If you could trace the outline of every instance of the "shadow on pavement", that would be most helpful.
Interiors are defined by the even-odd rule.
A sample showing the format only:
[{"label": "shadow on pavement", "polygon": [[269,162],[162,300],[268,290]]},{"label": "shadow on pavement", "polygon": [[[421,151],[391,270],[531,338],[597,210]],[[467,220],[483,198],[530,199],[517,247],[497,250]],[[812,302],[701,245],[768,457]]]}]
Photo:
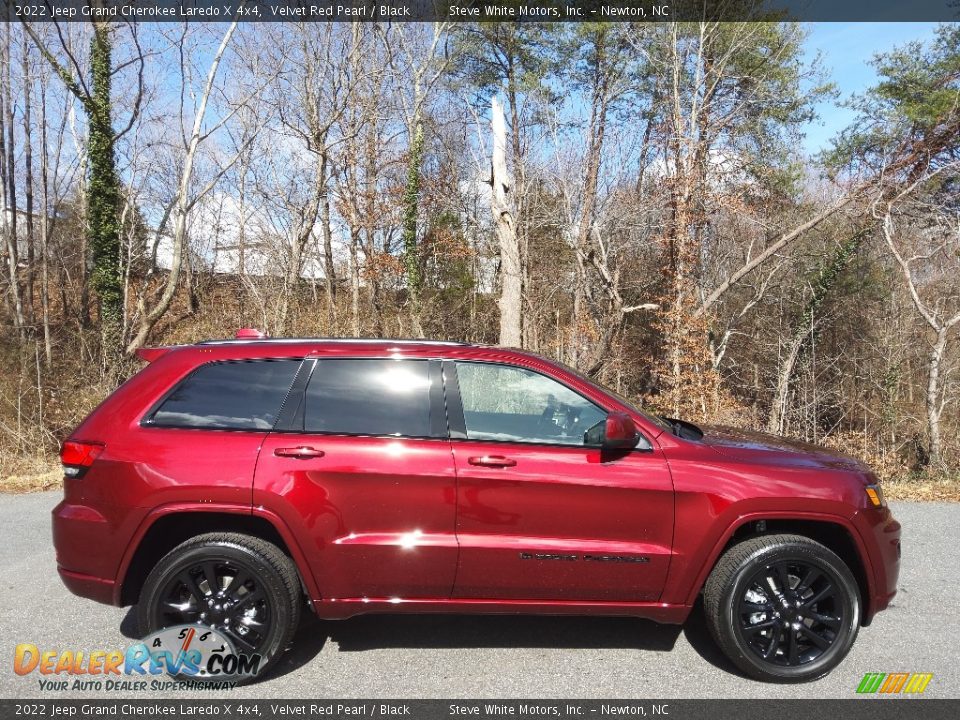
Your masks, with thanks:
[{"label": "shadow on pavement", "polygon": [[748,677],[731,662],[727,658],[719,648],[711,635],[706,623],[701,597],[698,601],[683,627],[683,633],[685,638],[697,654],[712,665],[726,672],[744,678]]},{"label": "shadow on pavement", "polygon": [[[684,626],[663,625],[637,618],[619,617],[507,615],[367,615],[339,621],[324,621],[305,611],[290,650],[262,679],[275,679],[307,665],[319,654],[328,640],[336,644],[340,652],[359,652],[377,649],[532,648],[580,649],[632,649],[659,652],[672,651],[681,633],[699,655],[716,667],[739,676],[745,677],[719,650],[710,635],[700,602]],[[135,608],[130,608],[120,626],[121,631],[127,638],[138,639]]]},{"label": "shadow on pavement", "polygon": [[512,615],[368,615],[343,621],[322,623],[330,638],[344,653],[382,648],[555,648],[614,649],[631,648],[656,651],[668,651],[672,649],[680,633],[680,627],[662,625],[634,618]]},{"label": "shadow on pavement", "polygon": [[[272,667],[263,675],[262,680],[277,678],[296,670],[312,661],[321,651],[328,637],[327,626],[331,624],[319,620],[305,608],[299,626],[289,651]],[[136,618],[136,605],[129,608],[120,625],[120,632],[132,641],[141,639]]]}]

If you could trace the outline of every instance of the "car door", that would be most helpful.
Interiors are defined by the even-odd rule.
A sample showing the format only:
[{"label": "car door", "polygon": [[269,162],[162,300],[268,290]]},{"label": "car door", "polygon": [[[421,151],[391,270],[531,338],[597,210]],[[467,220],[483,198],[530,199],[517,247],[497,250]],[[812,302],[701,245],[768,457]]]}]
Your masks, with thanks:
[{"label": "car door", "polygon": [[606,418],[606,410],[553,378],[533,369],[496,363],[459,361],[443,363],[457,479],[457,535],[461,547],[454,597],[574,601],[654,601],[659,598],[669,565],[673,527],[673,488],[668,468],[660,450],[649,448],[614,452],[584,445],[584,431]]},{"label": "car door", "polygon": [[456,566],[455,509],[455,473],[447,434],[439,363],[420,359],[322,358],[308,359],[291,392],[298,392],[297,402],[288,402],[275,430],[264,443],[256,471],[254,505],[263,504],[277,512],[298,533],[324,599],[365,599],[450,598]]}]

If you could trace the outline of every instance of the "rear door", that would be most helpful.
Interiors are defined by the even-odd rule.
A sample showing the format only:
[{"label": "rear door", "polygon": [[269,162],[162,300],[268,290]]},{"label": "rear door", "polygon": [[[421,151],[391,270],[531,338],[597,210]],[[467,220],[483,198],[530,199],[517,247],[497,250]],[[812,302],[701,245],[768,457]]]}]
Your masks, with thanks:
[{"label": "rear door", "polygon": [[499,363],[444,362],[452,441],[458,478],[457,532],[461,550],[454,597],[576,601],[653,601],[659,598],[668,569],[672,542],[674,506],[672,482],[664,456],[656,449],[611,452],[584,445],[584,431],[605,419],[606,410],[555,379],[533,370]]},{"label": "rear door", "polygon": [[456,569],[455,504],[456,480],[447,432],[439,362],[418,359],[324,358],[308,359],[290,394],[298,394],[297,402],[288,402],[276,430],[266,438],[257,468],[253,502],[277,511],[298,534],[325,600],[363,599],[450,598]]}]

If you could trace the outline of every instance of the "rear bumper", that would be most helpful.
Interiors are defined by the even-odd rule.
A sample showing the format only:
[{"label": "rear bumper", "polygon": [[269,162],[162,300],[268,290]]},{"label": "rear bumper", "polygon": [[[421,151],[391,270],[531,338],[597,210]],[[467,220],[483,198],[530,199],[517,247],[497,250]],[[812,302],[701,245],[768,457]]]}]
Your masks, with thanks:
[{"label": "rear bumper", "polygon": [[52,510],[52,528],[59,575],[65,586],[74,594],[108,604],[116,604],[116,572],[122,553],[122,548],[117,541],[116,533],[106,518],[94,508],[85,505],[73,504],[63,501]]},{"label": "rear bumper", "polygon": [[58,566],[58,573],[62,581],[69,591],[78,596],[91,599],[106,604],[114,604],[115,581],[70,571]]}]

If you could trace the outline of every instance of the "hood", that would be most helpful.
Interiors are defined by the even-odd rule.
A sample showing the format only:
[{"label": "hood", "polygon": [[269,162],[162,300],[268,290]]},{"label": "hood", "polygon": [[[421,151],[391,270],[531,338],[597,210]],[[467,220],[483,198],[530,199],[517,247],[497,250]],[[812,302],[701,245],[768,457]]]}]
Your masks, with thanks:
[{"label": "hood", "polygon": [[816,467],[864,472],[869,472],[869,468],[861,461],[833,450],[809,443],[753,431],[726,427],[701,426],[704,436],[701,442],[710,446],[722,454],[732,459],[761,462],[767,462],[798,467]]}]

